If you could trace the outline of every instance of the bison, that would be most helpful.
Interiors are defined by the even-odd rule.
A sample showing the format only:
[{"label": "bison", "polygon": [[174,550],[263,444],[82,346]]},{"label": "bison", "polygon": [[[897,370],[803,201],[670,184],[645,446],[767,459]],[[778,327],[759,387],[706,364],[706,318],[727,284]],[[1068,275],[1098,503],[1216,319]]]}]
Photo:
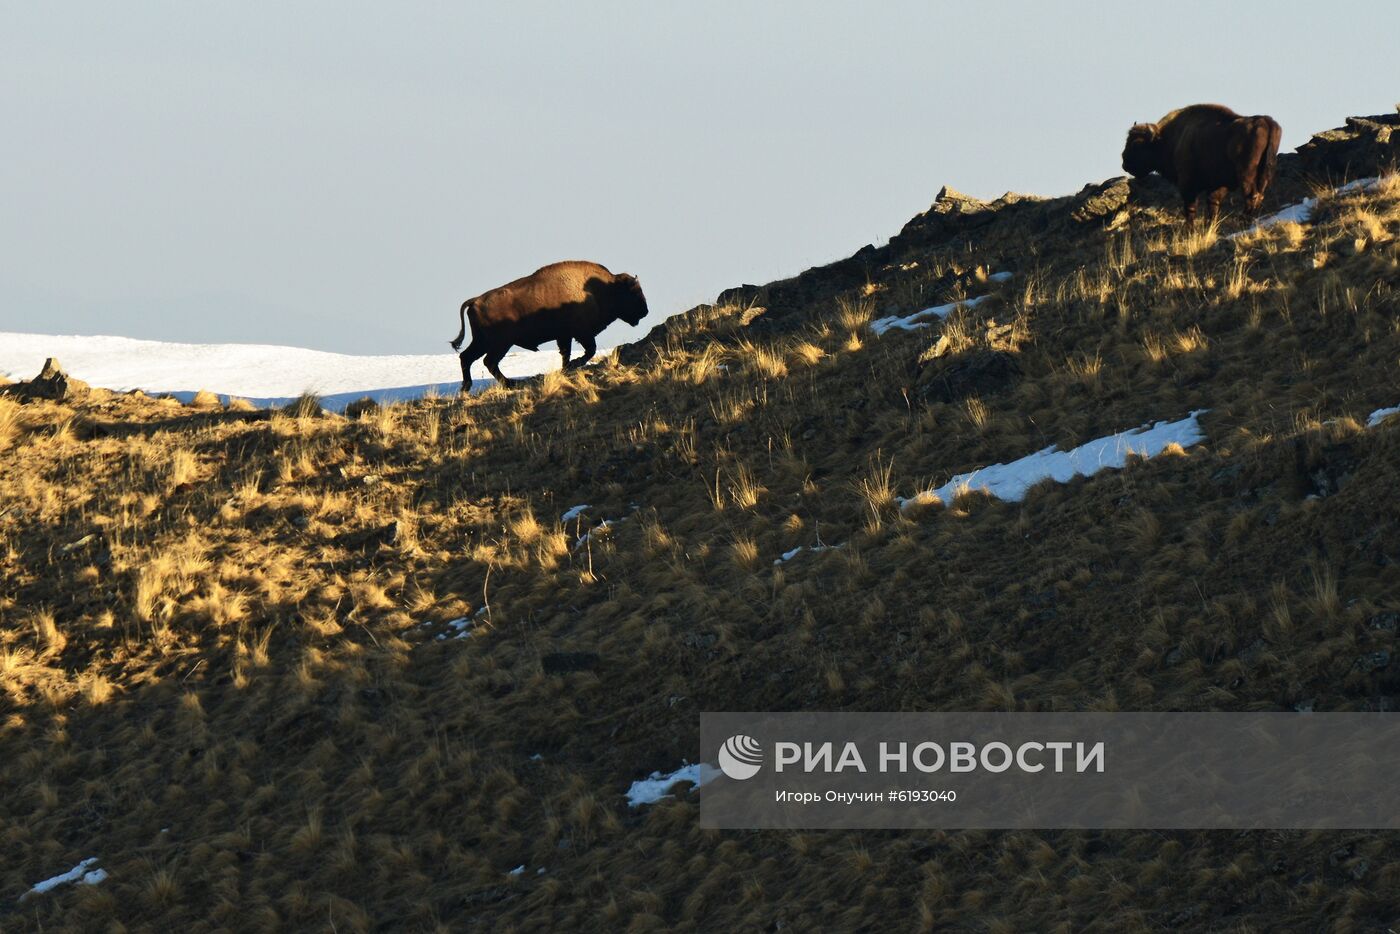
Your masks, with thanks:
[{"label": "bison", "polygon": [[[636,326],[648,313],[647,303],[637,279],[630,274],[614,274],[600,264],[584,261],[566,261],[547,265],[529,275],[464,301],[460,309],[461,330],[450,346],[460,350],[470,320],[472,341],[460,354],[464,393],[471,390],[470,366],[483,356],[488,370],[504,387],[513,382],[501,373],[498,365],[508,349],[515,345],[533,350],[550,341],[556,341],[566,370],[584,364],[596,354],[595,336],[618,318]],[[584,356],[570,361],[570,347],[575,339],[583,347]]]},{"label": "bison", "polygon": [[1257,211],[1274,176],[1281,126],[1268,115],[1241,116],[1223,105],[1199,104],[1172,111],[1156,123],[1136,124],[1130,129],[1122,156],[1123,169],[1136,177],[1156,172],[1175,183],[1183,199],[1187,222],[1194,221],[1198,196],[1207,194],[1212,220],[1218,218],[1220,206],[1230,189],[1240,189],[1250,212]]}]

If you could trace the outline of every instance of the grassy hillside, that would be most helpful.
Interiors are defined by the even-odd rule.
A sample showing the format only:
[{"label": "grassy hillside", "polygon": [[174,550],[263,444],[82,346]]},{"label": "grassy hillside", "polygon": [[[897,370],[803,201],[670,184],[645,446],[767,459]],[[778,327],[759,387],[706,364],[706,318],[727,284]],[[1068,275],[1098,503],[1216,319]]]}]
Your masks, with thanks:
[{"label": "grassy hillside", "polygon": [[[1373,410],[1400,404],[1400,178],[1335,192],[1376,165],[1334,163],[1355,132],[1289,161],[1266,211],[1316,196],[1312,218],[1249,231],[1244,217],[1187,230],[1161,185],[1099,185],[1073,198],[976,203],[948,192],[888,245],[782,283],[731,290],[594,368],[468,399],[430,399],[340,418],[308,404],[276,414],[71,388],[61,400],[0,395],[0,929],[11,930],[1130,930],[1159,929],[1380,931],[1400,917],[1400,839],[1379,833],[703,832],[693,794],[631,809],[624,796],[632,781],[696,757],[701,710],[1393,710],[1399,702],[1400,418],[1366,427]],[[917,495],[962,472],[1200,410],[1205,443],[1004,502],[972,491],[941,504]],[[31,886],[92,856],[108,878],[25,897]],[[871,322],[981,295],[981,303],[877,335]]]}]

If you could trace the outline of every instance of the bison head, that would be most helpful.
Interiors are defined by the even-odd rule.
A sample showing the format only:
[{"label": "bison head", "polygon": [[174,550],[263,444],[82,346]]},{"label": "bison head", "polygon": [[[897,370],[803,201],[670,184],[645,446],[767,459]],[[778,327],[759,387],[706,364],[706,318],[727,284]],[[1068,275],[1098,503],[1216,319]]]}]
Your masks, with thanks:
[{"label": "bison head", "polygon": [[649,311],[645,297],[638,281],[634,276],[625,273],[617,276],[613,284],[614,301],[613,307],[618,316],[629,324],[634,326],[640,323]]},{"label": "bison head", "polygon": [[1135,124],[1129,131],[1122,157],[1122,166],[1125,171],[1136,177],[1147,175],[1158,169],[1158,126],[1154,124]]}]

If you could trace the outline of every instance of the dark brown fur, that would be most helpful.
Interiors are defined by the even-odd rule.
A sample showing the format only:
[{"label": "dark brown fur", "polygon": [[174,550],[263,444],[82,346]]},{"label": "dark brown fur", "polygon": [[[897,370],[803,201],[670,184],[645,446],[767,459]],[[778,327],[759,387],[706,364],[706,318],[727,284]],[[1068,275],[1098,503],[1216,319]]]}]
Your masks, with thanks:
[{"label": "dark brown fur", "polygon": [[[476,360],[484,356],[487,369],[504,386],[512,382],[499,371],[500,361],[512,345],[536,350],[541,344],[553,341],[558,345],[565,369],[581,366],[596,354],[595,336],[617,319],[636,326],[648,312],[645,297],[636,278],[628,274],[615,275],[601,265],[585,261],[565,261],[548,265],[527,276],[464,301],[460,308],[461,329],[451,345],[459,350],[470,321],[472,340],[460,354],[464,393],[471,389],[470,366]],[[576,339],[583,348],[583,356],[570,362],[570,345]]]},{"label": "dark brown fur", "polygon": [[1197,104],[1174,111],[1155,123],[1134,125],[1129,132],[1122,159],[1123,169],[1136,177],[1156,171],[1176,185],[1183,199],[1187,221],[1195,219],[1196,201],[1202,193],[1207,195],[1212,221],[1218,217],[1220,206],[1230,189],[1240,190],[1251,213],[1258,210],[1273,178],[1281,131],[1278,123],[1265,115],[1241,116],[1223,105]]}]

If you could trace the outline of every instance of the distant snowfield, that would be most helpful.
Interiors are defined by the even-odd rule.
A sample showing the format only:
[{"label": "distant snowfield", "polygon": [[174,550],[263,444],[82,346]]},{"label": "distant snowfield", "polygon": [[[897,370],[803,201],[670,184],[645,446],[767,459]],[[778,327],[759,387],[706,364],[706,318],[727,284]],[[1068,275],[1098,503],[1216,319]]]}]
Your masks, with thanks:
[{"label": "distant snowfield", "polygon": [[[141,340],[110,336],[69,336],[0,332],[0,373],[15,381],[37,376],[47,357],[55,357],[69,375],[97,387],[120,391],[139,389],[151,394],[170,393],[186,401],[199,389],[223,396],[243,398],[261,406],[284,405],[307,391],[318,394],[326,408],[337,412],[353,401],[366,396],[385,402],[420,398],[431,392],[446,396],[457,392],[461,384],[459,356],[446,346],[440,355],[346,355],[285,346],[246,344],[196,344]],[[548,350],[510,352],[500,367],[508,377],[524,377],[559,368],[559,354],[552,344]],[[473,367],[473,391],[479,391],[493,383],[480,360]]]}]

